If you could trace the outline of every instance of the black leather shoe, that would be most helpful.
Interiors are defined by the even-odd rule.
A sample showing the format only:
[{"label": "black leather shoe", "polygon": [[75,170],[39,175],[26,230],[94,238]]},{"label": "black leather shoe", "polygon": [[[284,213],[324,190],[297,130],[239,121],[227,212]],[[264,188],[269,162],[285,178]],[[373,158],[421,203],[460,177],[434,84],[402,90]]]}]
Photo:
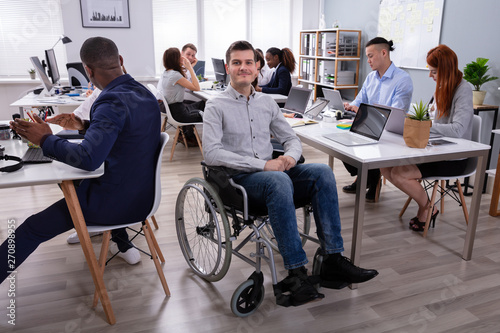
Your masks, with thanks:
[{"label": "black leather shoe", "polygon": [[353,194],[357,193],[356,192],[356,187],[357,183],[356,181],[350,185],[345,186],[342,188],[343,192]]},{"label": "black leather shoe", "polygon": [[365,197],[367,202],[375,202],[376,192],[376,188],[374,189],[370,188],[367,192]]},{"label": "black leather shoe", "polygon": [[364,269],[356,266],[347,258],[337,253],[328,255],[326,259],[323,262],[320,274],[322,287],[334,289],[341,289],[353,283],[360,283],[368,281],[378,275],[378,271],[371,269]]},{"label": "black leather shoe", "polygon": [[302,266],[302,267],[290,270],[287,278],[277,284],[274,289],[278,305],[281,305],[286,307],[290,306],[298,306],[317,300],[324,298],[324,294],[319,293],[314,286],[315,281],[313,277],[307,276],[307,269]]}]

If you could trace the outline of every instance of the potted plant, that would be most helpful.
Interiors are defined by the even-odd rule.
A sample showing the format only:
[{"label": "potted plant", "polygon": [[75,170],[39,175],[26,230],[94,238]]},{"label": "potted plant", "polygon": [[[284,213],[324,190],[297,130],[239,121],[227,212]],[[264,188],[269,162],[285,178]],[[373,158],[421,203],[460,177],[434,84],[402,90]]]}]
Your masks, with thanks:
[{"label": "potted plant", "polygon": [[406,145],[412,148],[425,148],[428,144],[430,133],[430,127],[432,126],[432,122],[429,116],[428,109],[428,105],[422,102],[422,99],[420,102],[413,105],[413,113],[409,113],[405,119],[404,126],[403,137]]},{"label": "potted plant", "polygon": [[32,69],[28,69],[29,74],[31,79],[34,79],[32,80],[36,79],[36,74],[35,69],[31,68]]},{"label": "potted plant", "polygon": [[481,91],[480,88],[484,83],[498,79],[498,77],[490,76],[486,74],[489,69],[489,66],[485,64],[490,60],[485,58],[478,58],[465,66],[463,78],[474,86],[473,95],[473,105],[482,105],[485,97],[486,91]]}]

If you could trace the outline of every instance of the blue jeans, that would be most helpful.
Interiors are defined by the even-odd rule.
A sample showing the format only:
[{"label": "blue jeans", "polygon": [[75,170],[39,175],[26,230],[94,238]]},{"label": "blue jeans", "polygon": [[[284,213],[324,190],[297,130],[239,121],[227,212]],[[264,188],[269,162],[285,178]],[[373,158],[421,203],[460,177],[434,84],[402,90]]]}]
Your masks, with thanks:
[{"label": "blue jeans", "polygon": [[249,199],[250,205],[267,205],[270,222],[286,269],[293,269],[303,266],[308,263],[307,257],[303,249],[297,226],[294,203],[311,202],[319,240],[324,254],[338,253],[343,251],[343,240],[341,236],[341,225],[338,206],[338,198],[334,174],[328,166],[323,164],[300,164],[285,172],[267,171],[239,174],[233,177],[234,181],[246,189]]}]

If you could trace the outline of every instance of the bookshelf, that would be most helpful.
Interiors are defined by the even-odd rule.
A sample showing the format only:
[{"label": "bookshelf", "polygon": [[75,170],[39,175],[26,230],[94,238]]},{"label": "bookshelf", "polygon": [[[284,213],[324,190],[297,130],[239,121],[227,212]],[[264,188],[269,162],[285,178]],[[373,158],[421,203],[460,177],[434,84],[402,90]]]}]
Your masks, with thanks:
[{"label": "bookshelf", "polygon": [[314,98],[323,96],[322,88],[337,89],[348,89],[354,91],[354,97],[358,92],[358,88],[361,42],[361,30],[352,30],[335,28],[337,29],[309,30],[304,30],[300,32],[300,42],[299,73],[298,82],[306,87],[314,89]]}]

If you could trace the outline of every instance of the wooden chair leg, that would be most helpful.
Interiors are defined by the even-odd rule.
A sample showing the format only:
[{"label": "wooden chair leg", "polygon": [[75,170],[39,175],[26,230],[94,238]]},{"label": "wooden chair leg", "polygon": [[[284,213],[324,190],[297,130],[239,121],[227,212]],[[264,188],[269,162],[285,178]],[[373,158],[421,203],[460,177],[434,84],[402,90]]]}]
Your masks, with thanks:
[{"label": "wooden chair leg", "polygon": [[[159,258],[162,264],[163,262],[164,264],[165,260],[158,244],[155,236],[153,235],[155,234],[151,234],[151,238],[154,245]],[[145,223],[151,231],[151,227],[148,220],[146,218]]]},{"label": "wooden chair leg", "polygon": [[177,128],[173,143],[172,144],[170,159],[171,162],[173,158],[173,156],[177,142],[180,132],[180,126],[177,127],[179,128]]},{"label": "wooden chair leg", "polygon": [[194,133],[197,140],[198,145],[202,155],[202,158],[204,158],[203,156],[203,152],[201,140],[200,140],[198,132],[195,125],[193,125],[194,129]]},{"label": "wooden chair leg", "polygon": [[402,216],[406,210],[412,200],[412,199],[409,195],[404,205],[399,214],[399,217],[403,217]]},{"label": "wooden chair leg", "polygon": [[[107,257],[107,253],[109,248],[109,244],[111,237],[111,232],[112,231],[108,230],[103,233],[101,248],[101,250],[99,256],[98,264],[101,271],[101,276],[103,276],[104,275],[105,265]],[[98,303],[99,297],[97,290],[94,293],[93,303],[92,307],[94,308],[96,307]]]},{"label": "wooden chair leg", "polygon": [[379,200],[381,189],[382,184],[382,180],[381,176],[380,176],[378,181],[376,190],[374,202],[378,202]]},{"label": "wooden chair leg", "polygon": [[162,124],[161,128],[161,132],[165,132],[167,126],[168,118],[166,115],[165,117]]},{"label": "wooden chair leg", "polygon": [[143,230],[145,235],[148,246],[154,262],[155,266],[166,296],[170,296],[171,295],[163,272],[162,267],[158,259],[158,258],[155,247],[152,240],[152,235],[153,235],[148,223],[145,223]]},{"label": "wooden chair leg", "polygon": [[423,235],[424,239],[426,237],[429,227],[433,211],[432,207],[433,207],[435,200],[439,181],[436,180],[434,184],[433,190],[430,202],[430,208],[427,216],[424,230]]},{"label": "wooden chair leg", "polygon": [[[407,199],[407,200],[404,205],[399,214],[399,217],[403,217],[402,216],[405,212],[410,203],[411,203],[412,199],[409,195]],[[419,183],[422,183],[422,180],[418,180]]]},{"label": "wooden chair leg", "polygon": [[456,180],[456,184],[459,194],[459,196],[466,223],[467,225],[468,223],[468,216],[469,218],[468,211],[466,205],[465,199],[463,193],[462,187],[459,179]]},{"label": "wooden chair leg", "polygon": [[151,217],[153,224],[155,228],[156,231],[157,229],[158,231],[159,227],[156,220],[154,215],[151,216]]}]

